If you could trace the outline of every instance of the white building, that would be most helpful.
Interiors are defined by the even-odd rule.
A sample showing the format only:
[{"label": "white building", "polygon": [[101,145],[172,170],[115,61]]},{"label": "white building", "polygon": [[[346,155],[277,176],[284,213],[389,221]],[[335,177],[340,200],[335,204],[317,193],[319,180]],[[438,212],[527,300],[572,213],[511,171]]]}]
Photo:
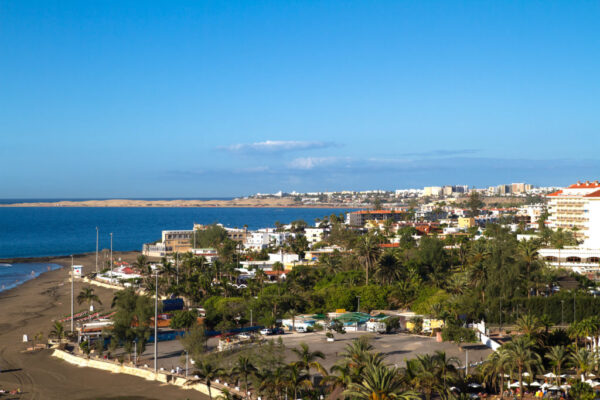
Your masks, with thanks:
[{"label": "white building", "polygon": [[600,185],[599,181],[591,182],[587,181],[583,183],[580,182],[554,192],[548,195],[549,200],[548,209],[550,226],[556,229],[560,228],[572,231],[576,239],[581,242],[579,246],[573,246],[562,249],[543,249],[539,250],[540,257],[553,266],[567,268],[582,274],[600,274]]},{"label": "white building", "polygon": [[584,183],[578,182],[566,188],[557,191],[548,195],[549,200],[548,209],[550,215],[549,220],[552,227],[557,228],[561,228],[574,231],[575,238],[583,242],[581,247],[590,248],[600,248],[600,184],[598,181],[592,182],[587,181]]},{"label": "white building", "polygon": [[288,232],[276,232],[272,229],[262,229],[255,232],[250,233],[247,237],[244,243],[245,248],[250,249],[257,250],[261,250],[270,246],[279,246],[283,244],[290,237],[294,235]]},{"label": "white building", "polygon": [[325,229],[323,228],[312,227],[308,228],[305,228],[305,236],[307,240],[311,245],[316,243],[322,241],[325,235]]}]

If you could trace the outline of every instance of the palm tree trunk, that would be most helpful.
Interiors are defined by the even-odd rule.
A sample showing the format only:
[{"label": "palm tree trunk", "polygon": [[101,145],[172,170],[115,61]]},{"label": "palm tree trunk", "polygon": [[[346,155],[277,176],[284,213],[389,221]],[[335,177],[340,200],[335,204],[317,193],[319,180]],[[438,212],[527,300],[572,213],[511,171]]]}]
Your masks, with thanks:
[{"label": "palm tree trunk", "polygon": [[519,366],[519,385],[520,391],[519,396],[522,400],[523,396],[523,388],[522,371],[522,366]]},{"label": "palm tree trunk", "polygon": [[210,381],[207,381],[207,385],[209,394],[209,399],[212,400],[211,386],[209,382]]}]

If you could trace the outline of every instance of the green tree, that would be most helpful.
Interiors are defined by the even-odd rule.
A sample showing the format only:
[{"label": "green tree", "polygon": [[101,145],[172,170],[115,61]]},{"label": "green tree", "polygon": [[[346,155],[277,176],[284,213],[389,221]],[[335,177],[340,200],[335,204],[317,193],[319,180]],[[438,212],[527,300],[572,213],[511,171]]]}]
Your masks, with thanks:
[{"label": "green tree", "polygon": [[371,233],[367,233],[359,238],[357,241],[355,250],[362,261],[365,271],[365,277],[366,285],[370,284],[369,283],[369,271],[372,270],[374,264],[380,252],[379,241],[376,235]]},{"label": "green tree", "polygon": [[233,370],[235,374],[239,375],[239,376],[243,377],[245,393],[245,398],[248,398],[248,387],[249,389],[248,381],[250,376],[256,372],[257,372],[257,368],[253,364],[248,357],[244,356],[239,356]]},{"label": "green tree", "polygon": [[183,329],[187,331],[195,325],[197,324],[197,312],[194,310],[178,310],[180,311],[175,311],[171,319],[170,324],[170,328],[178,330]]},{"label": "green tree", "polygon": [[206,385],[208,389],[209,398],[212,400],[212,394],[211,387],[212,381],[221,375],[223,371],[219,368],[213,363],[209,361],[205,360],[201,360],[196,362],[195,366],[196,368],[194,374],[198,376],[205,381]]},{"label": "green tree", "polygon": [[296,363],[299,367],[305,369],[307,375],[310,376],[310,369],[312,368],[324,374],[326,374],[324,367],[316,359],[324,359],[325,357],[324,353],[320,351],[311,351],[309,347],[306,343],[301,343],[299,348],[292,348],[292,352],[297,356],[298,360]]},{"label": "green tree", "polygon": [[568,359],[568,352],[564,346],[558,345],[549,348],[547,354],[546,352],[545,357],[549,362],[553,369],[553,373],[557,376],[557,384],[560,385],[560,381],[561,369],[562,367]]},{"label": "green tree", "polygon": [[413,391],[405,391],[400,372],[395,368],[390,368],[383,365],[369,365],[364,370],[361,376],[361,381],[350,384],[344,394],[352,398],[370,400],[389,400],[393,399],[400,400],[418,400],[420,397]]},{"label": "green tree", "polygon": [[78,304],[80,305],[85,302],[90,306],[90,308],[94,301],[98,303],[98,304],[102,304],[99,298],[95,293],[93,288],[89,287],[84,287],[78,295],[76,299]]},{"label": "green tree", "polygon": [[532,376],[541,364],[541,357],[533,350],[534,342],[529,336],[519,336],[513,338],[513,340],[505,345],[507,356],[513,366],[517,370],[520,390],[519,396],[522,398],[524,393],[523,388],[523,373],[527,372]]}]

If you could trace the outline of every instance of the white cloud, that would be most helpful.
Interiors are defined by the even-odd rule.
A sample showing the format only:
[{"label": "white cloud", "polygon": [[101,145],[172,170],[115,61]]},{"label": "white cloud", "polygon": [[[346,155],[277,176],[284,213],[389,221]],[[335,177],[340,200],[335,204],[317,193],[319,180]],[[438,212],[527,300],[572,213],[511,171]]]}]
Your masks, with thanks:
[{"label": "white cloud", "polygon": [[267,140],[262,142],[246,143],[240,143],[220,148],[228,151],[235,152],[279,152],[314,149],[330,147],[334,146],[335,144],[330,142],[308,141],[291,141]]},{"label": "white cloud", "polygon": [[338,163],[340,159],[336,157],[301,157],[293,160],[288,163],[288,167],[292,169],[309,170],[313,169],[317,167],[327,166]]}]

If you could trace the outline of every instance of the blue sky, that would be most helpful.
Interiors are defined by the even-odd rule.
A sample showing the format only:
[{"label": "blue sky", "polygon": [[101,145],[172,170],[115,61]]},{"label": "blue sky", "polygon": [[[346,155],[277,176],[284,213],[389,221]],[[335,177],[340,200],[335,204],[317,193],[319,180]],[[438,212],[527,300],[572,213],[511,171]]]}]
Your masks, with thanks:
[{"label": "blue sky", "polygon": [[580,179],[599,179],[600,99],[600,3],[595,1],[230,1],[3,1],[0,9],[0,197],[197,197],[230,196],[281,190],[392,189],[444,184],[490,185],[524,181],[539,185],[564,185]]}]

